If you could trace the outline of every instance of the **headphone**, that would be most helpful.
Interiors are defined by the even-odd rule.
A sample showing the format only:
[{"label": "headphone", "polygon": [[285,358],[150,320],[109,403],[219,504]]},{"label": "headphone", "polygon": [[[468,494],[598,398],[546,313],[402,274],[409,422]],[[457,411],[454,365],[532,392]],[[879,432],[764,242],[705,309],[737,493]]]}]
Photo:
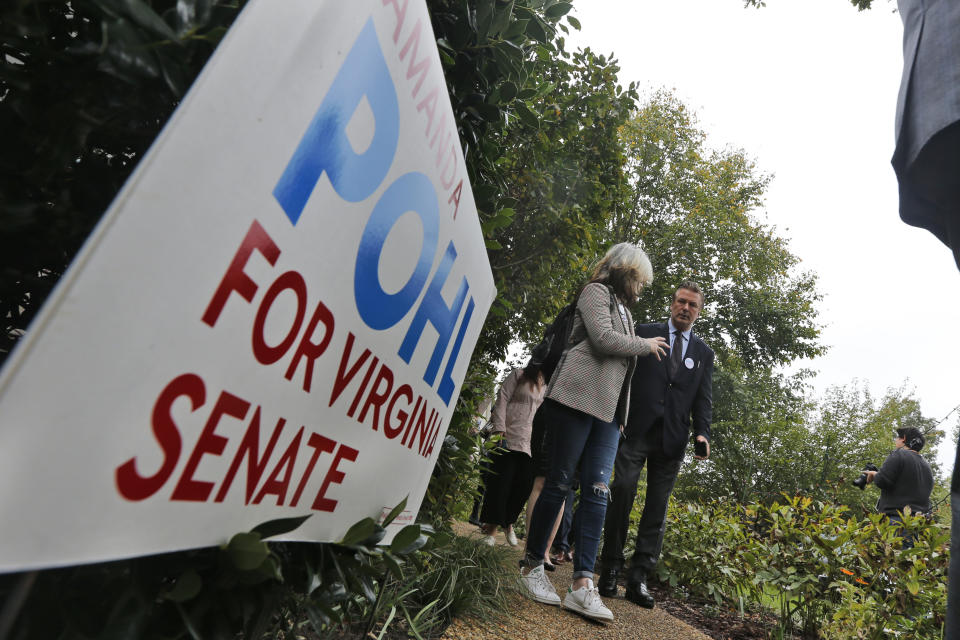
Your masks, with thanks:
[{"label": "headphone", "polygon": [[918,452],[922,449],[925,443],[925,439],[920,431],[915,428],[905,429],[903,436],[906,446],[913,451]]},{"label": "headphone", "polygon": [[923,436],[913,436],[907,443],[908,448],[918,452],[921,450],[925,443]]}]

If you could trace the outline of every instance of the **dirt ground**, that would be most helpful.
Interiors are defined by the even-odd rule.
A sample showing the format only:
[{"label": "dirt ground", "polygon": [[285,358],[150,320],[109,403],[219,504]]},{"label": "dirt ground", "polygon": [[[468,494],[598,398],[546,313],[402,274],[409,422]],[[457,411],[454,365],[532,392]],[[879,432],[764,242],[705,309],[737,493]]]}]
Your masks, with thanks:
[{"label": "dirt ground", "polygon": [[[446,631],[442,640],[491,640],[505,638],[549,639],[558,638],[595,638],[599,640],[710,640],[749,640],[766,637],[760,626],[758,635],[750,628],[751,620],[742,621],[736,613],[731,621],[711,609],[708,617],[700,606],[675,601],[662,589],[653,590],[659,604],[652,610],[644,609],[624,599],[622,586],[617,598],[604,598],[605,605],[613,612],[615,620],[608,624],[594,622],[558,607],[539,604],[518,594],[511,599],[509,611],[501,622],[493,623],[476,620],[457,620]],[[573,565],[566,563],[548,575],[559,593],[563,594],[571,582]],[[477,528],[465,523],[458,523],[456,529],[460,535],[476,537],[479,544],[480,538]],[[497,533],[498,545],[507,545],[502,535]],[[516,557],[520,556],[520,547],[516,547]]]}]

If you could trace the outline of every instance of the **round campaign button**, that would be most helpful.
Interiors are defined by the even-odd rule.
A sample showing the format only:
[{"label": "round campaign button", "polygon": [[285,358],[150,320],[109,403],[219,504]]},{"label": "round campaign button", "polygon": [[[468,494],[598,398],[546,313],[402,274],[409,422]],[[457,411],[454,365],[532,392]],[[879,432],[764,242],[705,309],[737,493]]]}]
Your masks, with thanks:
[{"label": "round campaign button", "polygon": [[685,367],[689,369],[693,369],[695,364],[692,358],[688,357],[684,360]]}]

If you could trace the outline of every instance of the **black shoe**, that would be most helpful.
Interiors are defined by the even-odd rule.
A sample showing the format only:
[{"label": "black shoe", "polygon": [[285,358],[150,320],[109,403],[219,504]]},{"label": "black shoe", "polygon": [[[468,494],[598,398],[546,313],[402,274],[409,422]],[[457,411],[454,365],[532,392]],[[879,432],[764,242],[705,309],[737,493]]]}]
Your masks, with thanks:
[{"label": "black shoe", "polygon": [[619,571],[617,568],[605,568],[602,572],[598,584],[599,594],[604,597],[615,597],[617,594],[617,582]]},{"label": "black shoe", "polygon": [[632,582],[627,585],[625,594],[625,598],[631,602],[645,608],[652,609],[655,605],[655,599],[648,591],[645,578],[638,582]]}]

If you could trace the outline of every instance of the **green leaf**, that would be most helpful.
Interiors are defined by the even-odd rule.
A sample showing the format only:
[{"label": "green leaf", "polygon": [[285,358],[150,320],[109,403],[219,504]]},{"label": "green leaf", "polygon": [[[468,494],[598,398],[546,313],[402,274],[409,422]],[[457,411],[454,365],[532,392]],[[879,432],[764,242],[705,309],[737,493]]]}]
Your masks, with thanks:
[{"label": "green leaf", "polygon": [[[373,533],[360,543],[364,547],[374,547],[386,536],[386,529],[380,525],[376,525]],[[379,553],[379,550],[374,549],[374,553]]]},{"label": "green leaf", "polygon": [[476,29],[478,37],[478,43],[482,43],[487,39],[490,34],[490,29],[493,19],[493,14],[495,10],[495,0],[478,0],[476,4]]},{"label": "green leaf", "polygon": [[567,14],[572,8],[572,4],[570,3],[561,2],[547,8],[545,12],[546,17],[553,19],[555,18],[559,18]]},{"label": "green leaf", "polygon": [[260,534],[261,540],[288,533],[296,529],[312,516],[308,514],[303,516],[277,519],[265,522],[255,527],[251,532]]},{"label": "green leaf", "polygon": [[321,591],[319,597],[326,603],[338,603],[349,599],[350,594],[343,582],[336,581],[330,584],[330,586],[326,589]]},{"label": "green leaf", "polygon": [[371,518],[367,517],[356,523],[355,523],[338,543],[347,546],[355,546],[374,535],[377,528],[375,521]]},{"label": "green leaf", "polygon": [[428,548],[432,550],[444,547],[448,545],[454,538],[453,534],[442,532],[430,537]]},{"label": "green leaf", "polygon": [[572,16],[567,16],[567,21],[573,28],[577,30],[581,30],[581,25],[580,21]]},{"label": "green leaf", "polygon": [[397,553],[400,555],[406,555],[425,547],[429,541],[429,538],[425,535],[420,535],[415,541],[406,547],[398,550]]},{"label": "green leaf", "polygon": [[530,38],[538,42],[543,43],[548,41],[547,33],[544,27],[541,23],[539,17],[535,17],[527,23],[526,33]]},{"label": "green leaf", "polygon": [[391,574],[398,580],[403,580],[403,574],[401,565],[402,559],[398,559],[388,552],[383,555],[383,560]]},{"label": "green leaf", "polygon": [[257,533],[239,533],[233,536],[227,546],[227,552],[232,562],[237,569],[248,571],[255,569],[261,565],[269,555],[269,548]]},{"label": "green leaf", "polygon": [[510,24],[504,32],[502,37],[508,40],[512,40],[525,33],[529,20],[519,20],[519,19],[511,22]]},{"label": "green leaf", "polygon": [[515,83],[510,81],[506,81],[499,87],[501,99],[505,102],[508,102],[514,99],[518,93],[518,89]]},{"label": "green leaf", "polygon": [[384,622],[380,632],[375,640],[383,640],[383,639],[390,624],[394,618],[396,614],[396,606],[392,605],[389,614]]},{"label": "green leaf", "polygon": [[175,11],[177,28],[177,35],[181,37],[207,25],[211,18],[212,10],[213,0],[178,0]]},{"label": "green leaf", "polygon": [[481,103],[467,109],[468,110],[472,108],[476,110],[481,118],[489,122],[498,122],[501,118],[501,109],[495,105]]},{"label": "green leaf", "polygon": [[155,56],[143,41],[138,31],[126,20],[121,18],[104,24],[106,50],[107,58],[101,58],[100,69],[126,80],[130,80],[130,75],[148,78],[159,78],[162,72]]},{"label": "green leaf", "polygon": [[497,37],[508,25],[513,14],[514,0],[510,0],[507,4],[502,7],[494,7],[494,17],[489,30],[489,37]]},{"label": "green leaf", "polygon": [[256,570],[264,580],[274,580],[281,583],[283,582],[283,578],[281,565],[276,556],[271,555]]},{"label": "green leaf", "polygon": [[305,607],[308,619],[315,632],[320,635],[324,635],[326,631],[326,627],[330,624],[334,613],[328,608],[313,602],[308,601]]},{"label": "green leaf", "polygon": [[541,97],[555,90],[556,88],[556,84],[552,82],[547,82],[538,87],[537,91],[537,95]]},{"label": "green leaf", "polygon": [[406,526],[397,533],[391,544],[390,551],[397,554],[404,555],[410,552],[405,550],[416,542],[421,535],[421,527],[417,524],[412,524]]},{"label": "green leaf", "polygon": [[381,526],[386,527],[392,522],[403,512],[406,507],[408,500],[408,495],[397,505],[396,505],[386,517],[381,524]]},{"label": "green leaf", "polygon": [[522,101],[517,101],[515,104],[515,110],[522,123],[526,126],[534,129],[538,129],[540,125],[540,117]]},{"label": "green leaf", "polygon": [[371,603],[375,602],[377,597],[375,585],[369,577],[365,575],[359,575],[358,578],[359,585],[365,598]]},{"label": "green leaf", "polygon": [[112,15],[123,15],[129,18],[135,23],[146,30],[169,41],[179,43],[179,39],[173,30],[150,6],[141,0],[95,0],[96,4]]},{"label": "green leaf", "polygon": [[182,573],[178,578],[173,588],[162,596],[166,599],[178,603],[187,601],[193,598],[199,594],[202,588],[202,579],[195,570],[191,568]]}]

